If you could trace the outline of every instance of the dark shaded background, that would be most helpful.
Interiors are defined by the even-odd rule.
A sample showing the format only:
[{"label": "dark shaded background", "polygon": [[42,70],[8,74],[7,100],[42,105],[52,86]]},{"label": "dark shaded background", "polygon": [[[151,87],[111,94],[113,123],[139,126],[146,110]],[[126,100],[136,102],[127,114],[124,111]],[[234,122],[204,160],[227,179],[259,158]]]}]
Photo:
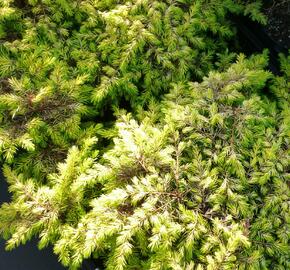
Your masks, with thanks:
[{"label": "dark shaded background", "polygon": [[[37,245],[37,240],[31,241],[25,245],[20,246],[14,250],[9,252],[5,251],[5,241],[0,238],[0,270],[62,270],[66,269],[59,263],[57,257],[53,253],[52,248],[47,248],[42,250],[38,250]],[[0,170],[0,204],[9,201],[9,194],[7,188],[7,184],[3,177],[3,176]]]}]

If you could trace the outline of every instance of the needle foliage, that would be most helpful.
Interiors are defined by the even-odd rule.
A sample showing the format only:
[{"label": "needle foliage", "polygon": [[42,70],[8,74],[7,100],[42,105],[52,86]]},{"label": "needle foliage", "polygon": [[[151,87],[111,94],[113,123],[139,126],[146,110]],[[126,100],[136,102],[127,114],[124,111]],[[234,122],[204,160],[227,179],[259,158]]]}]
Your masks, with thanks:
[{"label": "needle foliage", "polygon": [[181,80],[199,80],[213,68],[224,67],[233,59],[234,44],[233,39],[236,31],[228,17],[232,14],[243,14],[261,22],[266,20],[260,12],[261,2],[257,1],[207,0],[195,0],[161,1],[149,0],[127,1],[104,0],[100,1],[82,0],[0,0],[0,151],[2,160],[11,164],[21,173],[26,172],[26,176],[42,179],[56,167],[56,163],[64,160],[70,146],[78,142],[84,129],[99,130],[100,126],[95,126],[96,121],[102,124],[111,119],[113,107],[121,106],[132,112],[137,106],[145,106],[151,99],[160,99],[161,95],[167,92],[171,83],[175,83]]},{"label": "needle foliage", "polygon": [[261,23],[267,22],[261,12],[262,1],[218,0],[54,0],[0,0],[0,161],[12,195],[12,201],[0,207],[0,235],[7,239],[7,250],[13,249],[35,237],[39,237],[39,249],[52,244],[61,263],[73,270],[79,269],[86,258],[102,258],[107,270],[223,270],[243,270],[290,269],[289,230],[289,192],[290,82],[289,57],[281,56],[283,76],[275,76],[266,70],[267,53],[247,58],[236,54],[236,32],[230,17],[234,15],[246,16]]},{"label": "needle foliage", "polygon": [[78,269],[84,259],[91,257],[103,257],[107,269],[164,269],[199,270],[242,269],[249,270],[272,269],[289,269],[289,194],[289,140],[290,136],[289,83],[289,65],[285,57],[283,61],[284,77],[275,77],[264,69],[267,62],[265,54],[246,59],[241,55],[225,72],[212,72],[200,82],[181,81],[171,85],[169,92],[158,105],[140,113],[137,121],[129,114],[122,114],[116,124],[117,131],[113,147],[100,156],[96,150],[96,139],[87,137],[81,146],[71,148],[65,161],[59,164],[56,173],[49,174],[47,185],[37,183],[34,179],[26,179],[5,166],[5,173],[13,193],[13,202],[3,205],[0,211],[0,228],[3,235],[9,239],[7,247],[11,249],[35,235],[40,237],[40,248],[52,243],[62,263],[73,269]]}]

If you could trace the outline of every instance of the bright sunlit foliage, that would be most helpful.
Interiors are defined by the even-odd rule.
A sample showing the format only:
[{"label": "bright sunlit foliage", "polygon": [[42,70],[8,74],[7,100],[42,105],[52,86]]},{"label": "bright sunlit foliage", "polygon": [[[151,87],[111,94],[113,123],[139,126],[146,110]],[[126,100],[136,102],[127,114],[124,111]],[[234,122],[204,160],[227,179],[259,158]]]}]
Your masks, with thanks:
[{"label": "bright sunlit foliage", "polygon": [[0,233],[7,241],[7,249],[12,249],[38,236],[40,248],[52,245],[61,262],[70,269],[80,269],[83,259],[101,257],[107,270],[235,270],[290,269],[289,231],[290,221],[289,191],[290,137],[290,57],[281,56],[281,76],[275,76],[267,70],[267,52],[248,58],[236,52],[235,29],[229,17],[234,13],[265,23],[260,1],[206,0],[155,1],[151,0],[126,1],[104,0],[95,1],[43,0],[0,0],[0,158],[13,200],[0,206]]},{"label": "bright sunlit foliage", "polygon": [[[52,243],[63,264],[75,269],[79,267],[83,259],[92,256],[104,256],[108,269],[287,269],[289,265],[288,229],[289,223],[289,193],[287,168],[289,164],[289,96],[281,84],[286,83],[282,77],[275,79],[272,74],[262,69],[266,62],[262,55],[246,61],[241,55],[238,62],[222,73],[212,72],[200,83],[185,82],[172,85],[170,92],[154,110],[143,114],[144,119],[139,123],[129,115],[122,116],[117,123],[118,133],[114,140],[114,147],[106,152],[99,161],[94,160],[98,153],[91,147],[97,142],[94,138],[86,139],[80,148],[72,147],[65,162],[58,165],[58,173],[48,175],[48,185],[38,185],[33,179],[27,180],[6,168],[5,173],[14,195],[13,203],[3,205],[0,214],[3,234],[11,237],[7,248],[13,248],[38,233],[41,247]],[[153,123],[151,114],[158,114],[158,120]],[[262,93],[265,86],[269,87],[269,93]]]}]

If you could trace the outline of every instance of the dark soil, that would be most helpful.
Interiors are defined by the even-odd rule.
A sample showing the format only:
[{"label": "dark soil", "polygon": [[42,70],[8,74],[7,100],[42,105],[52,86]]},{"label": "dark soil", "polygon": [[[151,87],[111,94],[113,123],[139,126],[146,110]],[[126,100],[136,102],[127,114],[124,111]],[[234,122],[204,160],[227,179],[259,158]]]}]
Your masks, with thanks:
[{"label": "dark soil", "polygon": [[290,47],[290,0],[274,0],[272,1],[264,1],[268,3],[265,6],[265,11],[264,11],[268,18],[268,22],[265,28],[266,33],[276,42],[288,50]]}]

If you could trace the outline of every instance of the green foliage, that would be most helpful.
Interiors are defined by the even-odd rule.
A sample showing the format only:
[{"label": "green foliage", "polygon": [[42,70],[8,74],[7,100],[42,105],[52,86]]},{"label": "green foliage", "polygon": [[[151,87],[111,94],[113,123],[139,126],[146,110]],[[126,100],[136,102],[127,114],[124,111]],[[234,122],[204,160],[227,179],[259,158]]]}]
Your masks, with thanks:
[{"label": "green foliage", "polygon": [[40,233],[41,240],[39,244],[41,248],[46,246],[60,235],[60,230],[63,223],[74,224],[85,211],[90,196],[87,191],[89,187],[95,186],[86,173],[92,165],[98,152],[92,148],[96,142],[96,138],[88,138],[83,141],[81,150],[74,146],[69,151],[68,156],[64,163],[58,163],[57,173],[49,174],[49,183],[45,186],[40,185],[33,179],[25,179],[22,174],[16,175],[8,166],[4,167],[4,173],[10,185],[9,191],[13,193],[13,202],[9,204],[3,204],[1,210],[0,227],[4,237],[12,233],[13,235],[7,244],[7,249],[11,249],[25,242],[37,233]]},{"label": "green foliage", "polygon": [[[160,99],[160,95],[167,92],[171,83],[175,83],[181,80],[200,79],[216,65],[222,69],[233,56],[232,50],[227,51],[228,43],[236,32],[228,19],[228,14],[249,14],[253,19],[263,21],[258,0],[248,2],[228,0],[165,1],[143,0],[137,1],[41,0],[0,0],[0,153],[3,160],[12,164],[22,173],[26,170],[26,175],[39,178],[52,171],[58,161],[62,161],[71,144],[78,144],[77,139],[86,128],[93,128],[98,116],[106,118],[114,106],[128,102],[130,110],[147,103],[154,98]],[[32,160],[37,162],[36,168],[29,165]]]},{"label": "green foliage", "polygon": [[83,260],[92,256],[104,258],[106,269],[180,269],[193,270],[248,269],[289,269],[289,188],[290,88],[289,57],[281,56],[283,75],[276,77],[264,69],[268,62],[266,54],[247,59],[241,54],[235,64],[231,64],[236,54],[231,42],[235,36],[235,30],[229,18],[231,14],[241,14],[261,23],[267,22],[260,11],[262,1],[218,0],[187,0],[161,1],[151,0],[125,1],[105,0],[99,1],[81,0],[0,0],[0,157],[13,199],[0,207],[0,233],[7,241],[7,249],[12,249],[34,237],[39,236],[39,248],[52,245],[61,262],[71,269],[79,269]]},{"label": "green foliage", "polygon": [[10,189],[14,195],[13,202],[3,205],[0,211],[0,230],[8,239],[8,248],[12,248],[29,239],[31,235],[39,234],[41,247],[51,243],[63,264],[77,270],[85,258],[102,256],[105,260],[107,269],[194,269],[198,270],[227,269],[289,269],[289,209],[289,156],[290,121],[288,75],[288,62],[284,59],[283,69],[286,73],[286,77],[275,77],[263,68],[268,63],[264,54],[247,59],[241,54],[236,62],[223,72],[212,71],[201,83],[182,80],[171,85],[170,90],[159,105],[139,114],[139,123],[130,115],[122,114],[117,123],[117,135],[114,139],[114,146],[95,161],[95,139],[87,139],[80,148],[72,147],[65,162],[58,165],[58,172],[49,175],[47,185],[37,184],[32,180],[27,180],[7,168],[5,173],[10,183]]}]

